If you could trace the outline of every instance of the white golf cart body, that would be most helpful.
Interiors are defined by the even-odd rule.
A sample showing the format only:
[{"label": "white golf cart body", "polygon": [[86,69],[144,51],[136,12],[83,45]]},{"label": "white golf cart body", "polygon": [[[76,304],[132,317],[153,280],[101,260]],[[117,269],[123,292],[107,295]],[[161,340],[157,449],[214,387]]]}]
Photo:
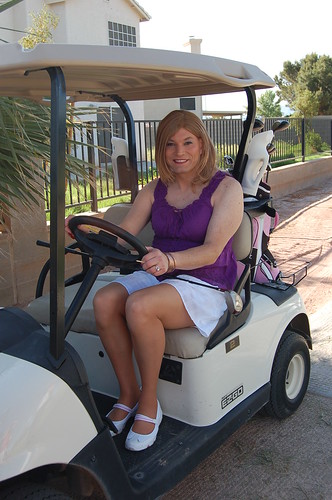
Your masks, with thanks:
[{"label": "white golf cart body", "polygon": [[[51,96],[52,115],[51,172],[51,255],[50,264],[51,286],[50,296],[39,297],[24,311],[8,307],[0,311],[0,492],[20,483],[21,479],[35,481],[37,476],[47,485],[47,478],[65,477],[70,489],[89,495],[97,482],[106,498],[154,498],[172,487],[233,432],[270,401],[271,376],[277,351],[286,332],[296,332],[311,347],[309,322],[301,299],[294,286],[252,286],[240,293],[249,298],[243,320],[237,323],[238,314],[229,311],[230,324],[223,326],[223,318],[210,339],[203,339],[195,329],[167,332],[167,345],[159,380],[158,396],[165,416],[156,443],[152,448],[137,454],[124,450],[123,435],[112,438],[102,418],[119,394],[117,380],[96,331],[91,301],[96,290],[113,279],[118,273],[95,274],[87,285],[91,290],[82,303],[69,307],[81,285],[64,286],[64,197],[65,101],[117,101],[123,110],[128,122],[129,159],[132,165],[132,194],[137,193],[136,151],[131,116],[126,101],[214,94],[226,92],[245,91],[248,98],[248,114],[234,169],[235,176],[239,181],[258,182],[245,176],[246,155],[250,146],[255,115],[255,89],[271,88],[274,82],[255,66],[202,55],[145,49],[44,44],[25,52],[17,45],[0,46],[0,95],[31,98],[41,102]],[[239,238],[246,238],[246,243],[237,242],[240,261],[250,254],[251,242],[250,217],[245,217]],[[118,224],[126,207],[113,207],[105,217]],[[141,235],[145,244],[150,244],[148,231]]]}]

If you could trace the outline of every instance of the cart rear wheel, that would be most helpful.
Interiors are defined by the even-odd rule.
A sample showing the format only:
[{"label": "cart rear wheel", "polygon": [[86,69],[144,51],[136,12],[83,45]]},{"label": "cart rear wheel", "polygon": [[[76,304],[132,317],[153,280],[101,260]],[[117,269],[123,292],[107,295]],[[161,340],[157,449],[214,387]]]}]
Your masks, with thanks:
[{"label": "cart rear wheel", "polygon": [[283,419],[295,412],[302,402],[306,392],[308,385],[310,373],[310,357],[307,343],[302,336],[294,332],[286,331],[284,340],[279,347],[274,360],[271,377],[271,385],[270,400],[264,408],[266,414]]}]

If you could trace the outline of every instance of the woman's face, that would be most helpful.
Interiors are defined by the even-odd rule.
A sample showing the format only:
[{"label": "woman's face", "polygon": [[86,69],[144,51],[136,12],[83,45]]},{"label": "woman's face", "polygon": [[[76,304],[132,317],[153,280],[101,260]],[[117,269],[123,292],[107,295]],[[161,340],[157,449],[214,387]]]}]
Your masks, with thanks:
[{"label": "woman's face", "polygon": [[166,162],[169,168],[176,174],[181,174],[194,172],[199,162],[202,151],[202,140],[198,138],[193,134],[184,128],[181,128],[170,138],[166,145],[165,156]]}]

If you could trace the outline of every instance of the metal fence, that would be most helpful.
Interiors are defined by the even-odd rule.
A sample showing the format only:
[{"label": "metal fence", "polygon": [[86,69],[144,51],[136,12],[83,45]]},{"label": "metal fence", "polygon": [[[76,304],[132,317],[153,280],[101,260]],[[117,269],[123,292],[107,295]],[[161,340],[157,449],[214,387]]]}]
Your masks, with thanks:
[{"label": "metal fence", "polygon": [[[125,159],[125,155],[121,155],[117,162],[112,157],[117,137],[123,140],[118,143],[121,147],[125,147],[126,132],[124,122],[97,122],[86,122],[86,127],[74,133],[81,135],[73,137],[80,144],[72,147],[71,153],[90,164],[87,172],[89,181],[77,175],[71,175],[67,182],[66,195],[66,208],[71,208],[79,212],[86,211],[96,211],[104,204],[109,205],[117,201],[130,200],[130,171]],[[314,154],[331,153],[332,145],[332,117],[316,117],[311,119],[289,118],[290,125],[288,129],[276,133],[275,142],[276,149],[271,159],[272,168],[298,160],[302,161]],[[135,121],[136,137],[138,181],[140,186],[155,178],[158,174],[155,162],[155,139],[159,121]],[[235,158],[241,138],[243,125],[242,119],[207,119],[203,121],[216,149],[219,168],[224,168],[224,156],[228,155]],[[270,130],[277,118],[266,118],[264,130]],[[46,186],[46,211],[49,211],[49,186]]]}]

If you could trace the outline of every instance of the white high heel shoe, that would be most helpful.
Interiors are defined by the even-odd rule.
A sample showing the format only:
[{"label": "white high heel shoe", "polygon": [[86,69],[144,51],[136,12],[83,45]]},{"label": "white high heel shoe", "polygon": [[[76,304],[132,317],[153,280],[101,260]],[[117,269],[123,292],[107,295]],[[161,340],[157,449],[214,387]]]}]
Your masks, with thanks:
[{"label": "white high heel shoe", "polygon": [[125,446],[127,450],[134,451],[141,451],[153,445],[156,439],[161,421],[163,416],[159,401],[157,401],[157,414],[155,419],[146,416],[141,414],[136,414],[135,420],[139,420],[151,423],[155,426],[152,432],[148,434],[140,434],[133,431],[131,427],[125,442]]}]

